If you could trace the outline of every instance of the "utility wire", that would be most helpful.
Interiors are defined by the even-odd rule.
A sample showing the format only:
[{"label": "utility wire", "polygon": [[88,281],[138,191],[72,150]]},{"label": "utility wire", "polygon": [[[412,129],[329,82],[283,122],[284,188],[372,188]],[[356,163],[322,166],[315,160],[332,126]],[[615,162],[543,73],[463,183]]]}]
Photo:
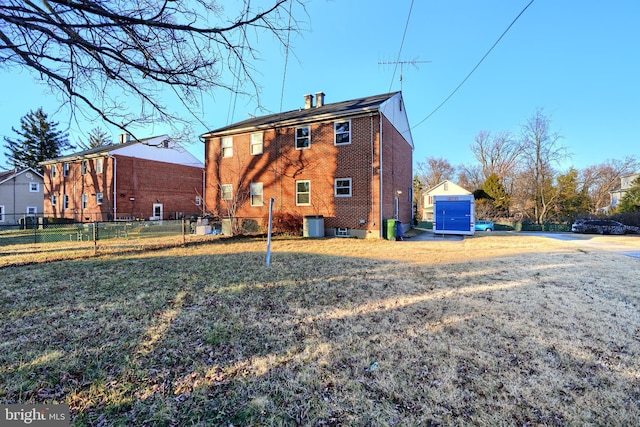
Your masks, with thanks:
[{"label": "utility wire", "polygon": [[427,120],[441,108],[461,87],[465,83],[481,64],[516,22],[521,16],[529,7],[535,0],[531,0],[517,16],[500,36],[497,40],[475,66],[462,81],[442,103],[437,106],[434,110],[423,119],[410,129],[414,129],[421,124]]},{"label": "utility wire", "polygon": [[414,2],[414,0],[412,0],[411,3],[409,11],[404,30],[400,47],[394,70],[390,84],[389,88],[388,93],[390,93],[392,88],[393,82],[394,81],[397,69],[400,62],[400,58],[404,43],[409,23],[411,15]]}]

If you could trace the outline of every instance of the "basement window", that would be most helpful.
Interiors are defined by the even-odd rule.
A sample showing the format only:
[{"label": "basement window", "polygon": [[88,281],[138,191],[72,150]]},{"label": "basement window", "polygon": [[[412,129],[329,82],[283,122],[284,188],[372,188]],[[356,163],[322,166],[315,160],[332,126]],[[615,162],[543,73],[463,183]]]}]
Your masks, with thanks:
[{"label": "basement window", "polygon": [[310,129],[309,125],[304,127],[300,127],[296,128],[295,133],[296,131],[295,148],[298,149],[305,149],[310,147]]},{"label": "basement window", "polygon": [[350,228],[336,228],[335,235],[337,237],[348,237],[350,236],[349,229]]}]

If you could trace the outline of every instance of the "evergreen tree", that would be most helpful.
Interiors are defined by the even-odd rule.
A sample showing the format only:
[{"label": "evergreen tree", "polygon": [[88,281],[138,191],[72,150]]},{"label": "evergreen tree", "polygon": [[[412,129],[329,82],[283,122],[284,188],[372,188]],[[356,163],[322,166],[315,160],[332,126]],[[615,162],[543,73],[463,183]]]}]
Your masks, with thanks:
[{"label": "evergreen tree", "polygon": [[111,145],[113,143],[106,131],[98,127],[92,129],[89,135],[89,139],[88,143],[82,142],[78,142],[78,146],[84,150],[88,150],[94,148]]},{"label": "evergreen tree", "polygon": [[503,215],[508,213],[510,201],[510,198],[497,174],[493,173],[486,179],[482,189],[485,194],[491,199],[496,215]]},{"label": "evergreen tree", "polygon": [[618,206],[618,212],[622,213],[635,212],[640,212],[640,176],[632,182],[632,186],[626,192],[622,198]]},{"label": "evergreen tree", "polygon": [[36,112],[31,111],[25,116],[21,118],[21,128],[18,130],[12,127],[12,129],[20,138],[13,139],[6,137],[4,139],[6,143],[5,148],[8,150],[4,153],[9,160],[9,165],[14,168],[30,167],[38,171],[42,172],[39,162],[55,158],[60,156],[64,150],[75,148],[68,143],[67,134],[57,130],[58,123],[49,121],[47,116],[40,107]]}]

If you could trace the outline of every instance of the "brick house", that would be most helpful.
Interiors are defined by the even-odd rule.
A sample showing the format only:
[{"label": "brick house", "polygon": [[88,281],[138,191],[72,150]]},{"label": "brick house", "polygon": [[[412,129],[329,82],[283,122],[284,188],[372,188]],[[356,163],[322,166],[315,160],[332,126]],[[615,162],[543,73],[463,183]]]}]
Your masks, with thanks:
[{"label": "brick house", "polygon": [[79,222],[142,219],[176,219],[203,211],[204,171],[202,162],[165,135],[132,141],[128,135],[120,135],[120,143],[98,147],[40,163],[44,169],[44,214],[48,217],[72,219]]},{"label": "brick house", "polygon": [[262,221],[268,214],[270,197],[275,199],[274,212],[295,214],[302,217],[315,215],[323,218],[325,236],[383,237],[383,219],[397,218],[408,228],[412,218],[412,166],[413,142],[401,93],[397,92],[329,104],[324,103],[324,93],[317,92],[315,106],[313,95],[306,95],[304,108],[292,111],[253,118],[202,134],[205,145],[206,199],[208,210],[221,216]]},{"label": "brick house", "polygon": [[34,217],[42,214],[43,208],[43,176],[38,172],[31,168],[24,168],[8,171],[0,172],[0,226],[10,226],[19,224],[22,218],[26,216]]}]

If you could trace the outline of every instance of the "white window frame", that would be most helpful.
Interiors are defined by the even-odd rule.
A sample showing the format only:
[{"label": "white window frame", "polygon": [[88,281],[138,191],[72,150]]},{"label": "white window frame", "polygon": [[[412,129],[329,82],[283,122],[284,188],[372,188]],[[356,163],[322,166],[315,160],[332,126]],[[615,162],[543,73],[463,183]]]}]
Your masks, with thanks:
[{"label": "white window frame", "polygon": [[233,157],[233,137],[229,136],[230,137],[222,137],[221,140],[221,157],[224,158],[229,158]]},{"label": "white window frame", "polygon": [[103,201],[103,193],[101,192],[97,193],[96,194],[96,205],[102,205]]},{"label": "white window frame", "polygon": [[250,202],[251,206],[263,206],[264,202],[263,193],[263,182],[252,182],[250,185]]},{"label": "white window frame", "polygon": [[[311,204],[311,184],[310,180],[296,180],[295,186],[296,201],[296,205],[299,206],[310,206]],[[307,191],[303,192],[299,191],[299,185],[306,183],[307,185]],[[306,202],[300,202],[300,196],[302,196],[303,195],[308,195],[308,201]]]},{"label": "white window frame", "polygon": [[57,171],[56,165],[55,164],[51,166],[51,177],[54,178],[56,177]]},{"label": "white window frame", "polygon": [[263,153],[263,134],[264,133],[261,132],[257,133],[252,133],[250,136],[250,154],[253,155],[258,155]]},{"label": "white window frame", "polygon": [[[352,178],[336,178],[334,181],[334,197],[352,197]],[[339,190],[343,190],[348,189],[348,193],[343,193],[345,192],[340,193]],[[344,184],[345,182],[349,184],[346,187]],[[342,185],[338,186],[339,182],[343,183]]]},{"label": "white window frame", "polygon": [[103,158],[96,158],[95,162],[96,168],[96,173],[103,173]]},{"label": "white window frame", "polygon": [[5,207],[4,205],[0,205],[0,223],[4,223],[5,221]]},{"label": "white window frame", "polygon": [[37,207],[33,206],[27,206],[26,208],[26,212],[27,216],[36,216],[37,214]]},{"label": "white window frame", "polygon": [[63,210],[65,210],[69,208],[69,199],[68,195],[64,194],[63,197]]},{"label": "white window frame", "polygon": [[[295,149],[300,150],[305,149],[309,149],[311,144],[311,130],[310,126],[301,126],[295,128]],[[307,130],[307,135],[299,136],[299,132],[305,129]],[[306,144],[302,145],[298,142],[306,140]]]},{"label": "white window frame", "polygon": [[54,194],[52,194],[51,197],[51,204],[52,206],[56,206],[57,202],[57,196]]},{"label": "white window frame", "polygon": [[65,177],[69,176],[69,174],[70,166],[68,162],[64,162],[66,163],[63,163],[63,176]]},{"label": "white window frame", "polygon": [[33,182],[29,183],[29,191],[33,193],[35,193],[39,192],[39,183],[37,182]]},{"label": "white window frame", "polygon": [[221,184],[221,200],[228,201],[233,199],[233,185],[231,184]]},{"label": "white window frame", "polygon": [[196,196],[195,199],[195,205],[197,206],[201,206],[202,202],[201,203],[201,198],[200,196]]},{"label": "white window frame", "polygon": [[89,169],[88,166],[88,160],[82,160],[81,163],[81,174],[83,175],[87,174]]},{"label": "white window frame", "polygon": [[88,205],[88,195],[86,194],[82,194],[81,197],[81,205],[82,209],[87,209]]},{"label": "white window frame", "polygon": [[[338,146],[351,144],[351,120],[345,120],[341,121],[334,121],[334,145]],[[347,142],[338,142],[338,137],[347,135]],[[347,124],[347,130],[345,131],[343,130],[339,131],[338,126],[342,124]]]}]

